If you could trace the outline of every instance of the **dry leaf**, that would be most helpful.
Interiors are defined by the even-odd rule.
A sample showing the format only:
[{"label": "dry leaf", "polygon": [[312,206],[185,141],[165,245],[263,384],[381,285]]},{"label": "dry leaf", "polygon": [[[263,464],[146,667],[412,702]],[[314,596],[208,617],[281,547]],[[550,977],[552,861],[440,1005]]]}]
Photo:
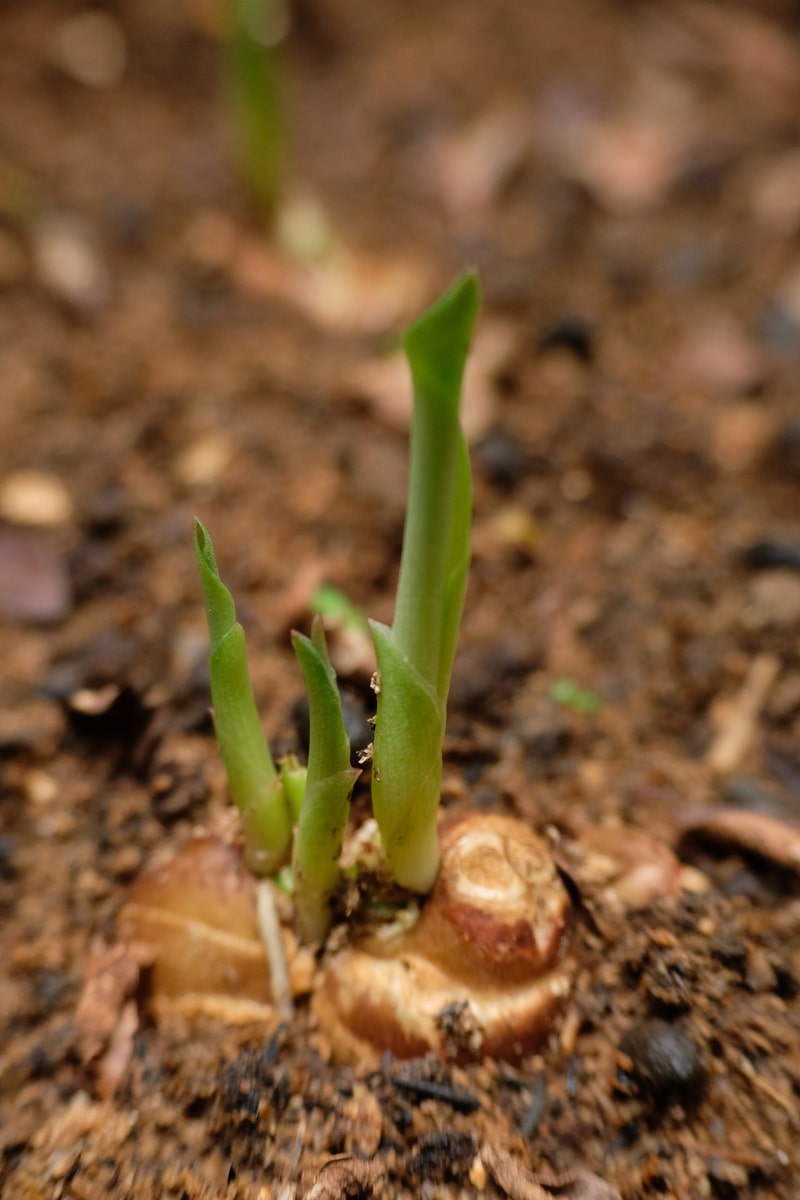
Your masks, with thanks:
[{"label": "dry leaf", "polygon": [[494,199],[519,167],[530,144],[531,137],[530,120],[525,111],[517,108],[494,109],[483,114],[468,127],[448,136],[433,146],[426,168],[431,173],[434,186],[448,211],[457,220],[468,221],[482,216],[489,210]]},{"label": "dry leaf", "polygon": [[138,1023],[133,995],[138,985],[141,969],[153,962],[150,949],[136,942],[108,947],[99,937],[91,945],[83,989],[75,1012],[75,1023],[80,1057],[85,1066],[95,1065],[99,1093],[105,1097],[111,1097],[124,1076],[132,1049],[132,1042]]},{"label": "dry leaf", "polygon": [[678,818],[684,834],[700,834],[715,841],[757,854],[781,867],[800,872],[800,827],[768,814],[734,808],[717,808],[684,815]]},{"label": "dry leaf", "polygon": [[734,319],[723,313],[712,313],[704,320],[696,321],[688,334],[682,347],[678,348],[674,360],[678,374],[718,394],[728,396],[745,395],[751,393],[764,383],[766,365],[761,351]]},{"label": "dry leaf", "polygon": [[380,1161],[375,1159],[371,1161],[358,1159],[348,1156],[343,1156],[332,1159],[321,1168],[315,1183],[304,1200],[347,1200],[347,1198],[365,1198],[371,1195],[375,1185],[383,1172]]},{"label": "dry leaf", "polygon": [[516,1159],[498,1146],[488,1143],[481,1147],[480,1158],[497,1185],[504,1191],[511,1200],[551,1200],[555,1197],[560,1197],[564,1200],[621,1200],[620,1193],[613,1187],[591,1172],[580,1169],[556,1175],[529,1171]]},{"label": "dry leaf", "polygon": [[581,890],[594,896],[613,909],[635,909],[643,907],[660,898],[679,894],[681,887],[681,865],[667,844],[642,830],[623,825],[588,827],[580,832],[577,842],[564,845],[562,851],[566,853],[565,868]]},{"label": "dry leaf", "polygon": [[139,1025],[137,1006],[135,1000],[129,1000],[123,1006],[117,1023],[112,1033],[108,1049],[97,1062],[97,1092],[102,1099],[112,1099],[123,1080],[133,1053],[133,1041]]},{"label": "dry leaf", "polygon": [[743,6],[722,5],[694,0],[685,0],[674,10],[680,19],[704,41],[710,59],[724,67],[746,87],[750,95],[768,108],[796,119],[800,92],[800,59],[795,42],[774,22],[766,15]]}]

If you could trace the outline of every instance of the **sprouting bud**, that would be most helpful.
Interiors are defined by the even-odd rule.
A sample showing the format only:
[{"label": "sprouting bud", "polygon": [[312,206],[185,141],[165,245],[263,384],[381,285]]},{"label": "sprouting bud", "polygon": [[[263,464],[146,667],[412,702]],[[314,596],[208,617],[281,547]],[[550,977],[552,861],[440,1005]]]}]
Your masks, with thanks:
[{"label": "sprouting bud", "polygon": [[363,1062],[388,1049],[402,1058],[432,1051],[445,1058],[464,1061],[485,1055],[514,1059],[541,1044],[570,988],[570,970],[565,955],[571,901],[553,862],[548,843],[515,818],[494,814],[472,814],[444,823],[441,832],[442,862],[435,886],[412,930],[387,938],[377,933],[332,955],[323,970],[312,1001],[319,1021],[339,1057]]}]

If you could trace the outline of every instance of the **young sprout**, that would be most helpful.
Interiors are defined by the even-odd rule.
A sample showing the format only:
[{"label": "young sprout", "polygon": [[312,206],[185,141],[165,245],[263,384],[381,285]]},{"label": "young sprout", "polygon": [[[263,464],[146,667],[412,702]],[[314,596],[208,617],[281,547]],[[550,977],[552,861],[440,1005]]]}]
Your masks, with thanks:
[{"label": "young sprout", "polygon": [[378,666],[378,709],[374,746],[372,800],[389,866],[399,885],[427,894],[435,880],[439,862],[437,825],[447,698],[466,588],[470,556],[471,480],[467,447],[459,417],[461,386],[467,352],[479,304],[477,276],[468,272],[406,332],[404,343],[414,389],[407,512],[393,626],[371,623]]},{"label": "young sprout", "polygon": [[292,816],[282,779],[275,766],[262,730],[255,703],[247,663],[244,630],[237,620],[234,599],[221,580],[210,535],[202,523],[196,519],[194,525],[195,549],[203,590],[211,644],[210,681],[216,735],[226,769],[231,796],[240,813],[248,862],[255,872],[263,875],[274,874],[289,857],[292,833]]},{"label": "young sprout", "polygon": [[[459,419],[461,380],[480,297],[476,277],[467,273],[406,333],[405,346],[411,369],[415,397],[407,516],[393,627],[370,623],[378,664],[378,710],[374,749],[373,806],[389,868],[399,885],[424,894],[432,888],[440,861],[437,828],[446,702],[464,598],[470,554],[471,484],[467,447]],[[288,860],[294,823],[293,886],[300,934],[309,942],[323,938],[330,922],[329,902],[339,880],[339,859],[355,778],[334,670],[329,657],[321,618],[316,616],[310,638],[295,632],[293,641],[309,695],[310,721],[309,763],[304,783],[293,766],[275,767],[259,723],[247,669],[244,635],[229,591],[221,581],[208,531],[196,520],[195,541],[211,637],[211,687],[216,729],[233,799],[241,813],[249,862],[262,874],[275,874]]]},{"label": "young sprout", "polygon": [[350,767],[350,742],[345,728],[335,672],[329,659],[321,617],[313,622],[311,639],[294,631],[292,640],[303,674],[309,699],[310,721],[309,758],[305,789],[297,826],[293,857],[295,904],[300,934],[307,943],[321,940],[327,932],[330,922],[329,902],[339,882],[339,861],[349,810],[350,795],[360,771]]}]

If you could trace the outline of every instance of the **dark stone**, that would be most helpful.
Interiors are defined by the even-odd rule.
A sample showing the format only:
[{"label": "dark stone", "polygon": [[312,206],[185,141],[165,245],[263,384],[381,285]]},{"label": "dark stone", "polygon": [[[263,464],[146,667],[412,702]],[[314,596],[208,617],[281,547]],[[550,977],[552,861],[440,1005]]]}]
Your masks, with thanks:
[{"label": "dark stone", "polygon": [[672,1024],[658,1019],[647,1019],[636,1024],[624,1034],[619,1049],[630,1059],[633,1073],[642,1091],[657,1099],[673,1096],[689,1098],[701,1091],[706,1079],[706,1069],[702,1052],[681,1023]]},{"label": "dark stone", "polygon": [[595,339],[593,327],[587,319],[578,315],[569,315],[556,320],[541,333],[538,340],[538,347],[541,352],[553,350],[565,350],[571,353],[578,361],[587,364],[593,361],[595,354]]},{"label": "dark stone", "polygon": [[776,568],[784,568],[800,572],[800,547],[793,544],[776,539],[765,538],[755,543],[746,549],[743,555],[744,565],[753,570],[768,570]]},{"label": "dark stone", "polygon": [[511,492],[525,475],[529,464],[528,456],[518,441],[504,431],[498,429],[488,434],[476,447],[477,461],[485,471],[491,483],[504,491]]}]

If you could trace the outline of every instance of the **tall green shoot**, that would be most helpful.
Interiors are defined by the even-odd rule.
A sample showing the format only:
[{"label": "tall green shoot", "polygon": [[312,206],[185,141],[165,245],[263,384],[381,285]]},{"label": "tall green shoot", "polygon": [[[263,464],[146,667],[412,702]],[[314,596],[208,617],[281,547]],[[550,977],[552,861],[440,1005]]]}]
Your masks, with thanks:
[{"label": "tall green shoot", "polygon": [[391,628],[371,621],[379,674],[377,723],[374,743],[372,799],[392,875],[403,886],[424,893],[433,885],[439,862],[437,824],[447,700],[470,562],[471,482],[468,452],[459,414],[464,367],[479,304],[477,276],[468,272],[406,332],[404,343],[412,377],[414,397],[407,510],[394,621]]}]

